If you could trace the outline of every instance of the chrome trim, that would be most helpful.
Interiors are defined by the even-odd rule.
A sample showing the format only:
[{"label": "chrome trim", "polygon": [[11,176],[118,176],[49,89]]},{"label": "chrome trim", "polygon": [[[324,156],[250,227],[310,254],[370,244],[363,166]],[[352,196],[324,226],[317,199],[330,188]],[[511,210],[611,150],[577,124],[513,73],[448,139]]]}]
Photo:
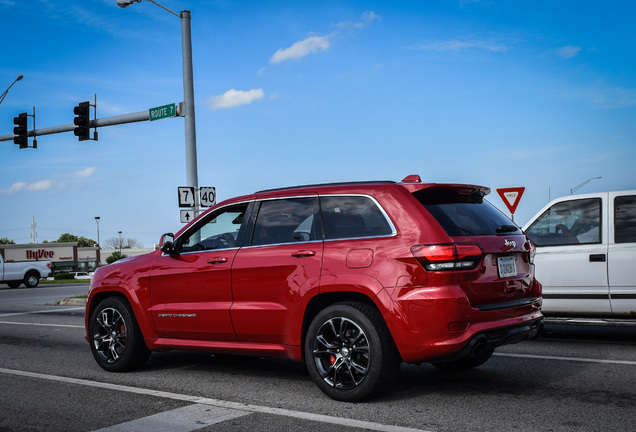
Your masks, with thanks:
[{"label": "chrome trim", "polygon": [[249,249],[267,247],[275,246],[290,245],[302,245],[319,243],[323,243],[323,240],[312,240],[308,241],[296,242],[274,243],[259,245],[254,245],[244,246],[239,249]]},{"label": "chrome trim", "polygon": [[[210,212],[215,212],[231,206],[275,200],[288,199],[313,198],[328,197],[362,197],[370,199],[380,211],[389,225],[391,230],[390,234],[358,237],[346,237],[334,239],[324,239],[299,242],[274,243],[270,244],[227,248],[223,249],[214,249],[199,251],[193,251],[180,253],[179,255],[183,255],[197,253],[206,253],[218,251],[228,251],[233,250],[295,244],[306,244],[328,242],[347,240],[360,240],[367,239],[388,238],[397,236],[397,229],[385,210],[379,202],[372,196],[368,194],[354,193],[331,193],[321,194],[317,192],[309,192],[304,194],[287,196],[255,198],[247,200],[227,204],[221,207],[215,208]],[[182,235],[191,230],[185,230],[177,237],[175,237],[175,244]],[[162,257],[171,255],[162,252]],[[322,209],[320,209],[321,214],[320,216],[322,221]],[[191,226],[194,227],[199,224],[196,223]]]}]

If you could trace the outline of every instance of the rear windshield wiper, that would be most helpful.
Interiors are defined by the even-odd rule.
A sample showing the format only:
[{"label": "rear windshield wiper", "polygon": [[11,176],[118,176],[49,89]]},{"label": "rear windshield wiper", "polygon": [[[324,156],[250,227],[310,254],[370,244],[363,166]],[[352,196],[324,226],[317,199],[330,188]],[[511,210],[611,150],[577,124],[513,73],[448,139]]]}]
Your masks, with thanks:
[{"label": "rear windshield wiper", "polygon": [[501,225],[496,229],[496,233],[503,233],[514,232],[518,230],[518,227],[514,225]]}]

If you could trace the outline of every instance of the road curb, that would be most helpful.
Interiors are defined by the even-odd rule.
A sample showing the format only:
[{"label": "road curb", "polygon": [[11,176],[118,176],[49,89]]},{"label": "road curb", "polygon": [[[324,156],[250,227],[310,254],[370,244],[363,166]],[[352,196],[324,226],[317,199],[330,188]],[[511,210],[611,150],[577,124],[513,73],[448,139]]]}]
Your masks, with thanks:
[{"label": "road curb", "polygon": [[87,302],[87,299],[83,298],[68,298],[70,299],[65,299],[60,301],[59,304],[61,306],[85,306]]}]

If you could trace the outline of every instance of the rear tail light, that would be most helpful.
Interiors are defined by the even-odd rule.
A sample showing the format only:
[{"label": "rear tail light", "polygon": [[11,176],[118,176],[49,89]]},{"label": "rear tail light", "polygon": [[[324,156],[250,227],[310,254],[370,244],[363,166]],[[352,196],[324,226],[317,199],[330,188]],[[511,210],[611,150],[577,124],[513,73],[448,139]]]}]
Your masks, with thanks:
[{"label": "rear tail light", "polygon": [[474,244],[454,244],[422,245],[411,246],[411,251],[414,256],[423,266],[427,271],[463,270],[475,268],[481,261],[483,253],[480,247]]},{"label": "rear tail light", "polygon": [[534,244],[533,244],[531,240],[527,240],[525,244],[525,247],[528,252],[529,263],[534,265],[534,261],[536,253],[536,248]]}]

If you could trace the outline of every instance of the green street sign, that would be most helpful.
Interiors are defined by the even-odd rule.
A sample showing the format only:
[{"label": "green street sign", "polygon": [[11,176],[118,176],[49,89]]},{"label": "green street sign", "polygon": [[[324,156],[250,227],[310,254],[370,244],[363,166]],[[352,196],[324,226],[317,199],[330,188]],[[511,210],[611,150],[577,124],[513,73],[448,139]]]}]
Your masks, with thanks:
[{"label": "green street sign", "polygon": [[176,103],[166,105],[149,109],[149,120],[151,121],[163,119],[167,118],[176,117]]}]

